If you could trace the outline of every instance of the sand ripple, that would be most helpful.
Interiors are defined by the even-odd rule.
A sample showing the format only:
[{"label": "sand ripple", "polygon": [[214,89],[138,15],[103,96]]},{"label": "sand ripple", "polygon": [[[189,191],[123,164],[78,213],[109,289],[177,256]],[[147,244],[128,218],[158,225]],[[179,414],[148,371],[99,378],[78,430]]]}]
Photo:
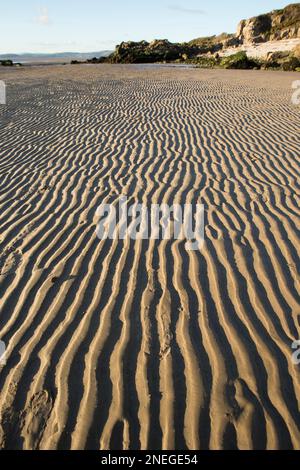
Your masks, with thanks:
[{"label": "sand ripple", "polygon": [[[0,338],[8,344],[7,365],[0,370],[0,441],[2,448],[45,449],[283,449],[300,448],[300,369],[291,362],[291,343],[300,336],[299,275],[299,109],[290,104],[291,75],[251,72],[152,70],[101,66],[20,71],[7,76],[9,104],[0,108],[0,290],[1,299]],[[187,252],[182,241],[100,241],[95,237],[96,209],[100,203],[113,201],[121,194],[141,203],[194,203],[201,200],[206,210],[206,242],[202,252]]]}]

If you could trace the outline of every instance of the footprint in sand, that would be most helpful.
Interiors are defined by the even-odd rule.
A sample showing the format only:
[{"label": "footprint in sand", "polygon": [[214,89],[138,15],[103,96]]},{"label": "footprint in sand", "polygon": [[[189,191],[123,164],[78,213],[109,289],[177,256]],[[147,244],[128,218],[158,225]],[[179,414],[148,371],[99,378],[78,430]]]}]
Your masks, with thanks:
[{"label": "footprint in sand", "polygon": [[14,251],[7,251],[0,255],[0,276],[6,276],[15,273],[17,270],[22,261],[22,253],[19,249]]},{"label": "footprint in sand", "polygon": [[38,449],[40,440],[47,424],[48,419],[50,415],[53,405],[52,399],[50,395],[47,390],[42,390],[34,395],[31,400],[29,406],[25,411],[24,416],[24,422],[23,429],[22,433],[25,441],[25,448],[34,450]]}]

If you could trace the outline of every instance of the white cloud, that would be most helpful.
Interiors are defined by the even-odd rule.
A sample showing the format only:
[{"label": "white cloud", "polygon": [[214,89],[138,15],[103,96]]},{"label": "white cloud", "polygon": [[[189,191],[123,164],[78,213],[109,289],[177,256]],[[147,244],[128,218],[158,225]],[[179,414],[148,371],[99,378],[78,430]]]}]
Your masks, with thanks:
[{"label": "white cloud", "polygon": [[51,23],[49,16],[48,8],[45,6],[43,6],[39,8],[39,14],[37,18],[36,17],[36,22],[41,25],[50,25]]},{"label": "white cloud", "polygon": [[183,13],[197,15],[203,15],[207,13],[203,10],[199,9],[187,8],[180,5],[169,5],[167,9]]}]

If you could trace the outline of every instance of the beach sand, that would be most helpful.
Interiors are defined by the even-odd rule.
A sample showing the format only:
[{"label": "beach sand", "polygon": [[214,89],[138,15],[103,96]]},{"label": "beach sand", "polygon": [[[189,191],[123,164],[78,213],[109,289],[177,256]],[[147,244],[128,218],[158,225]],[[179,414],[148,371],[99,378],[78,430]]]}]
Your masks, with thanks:
[{"label": "beach sand", "polygon": [[[182,69],[164,67],[99,65],[95,66],[47,66],[0,70],[0,77],[7,85],[7,105],[0,107],[0,339],[6,343],[6,364],[0,368],[0,446],[5,449],[300,449],[300,367],[292,362],[292,343],[300,338],[299,273],[299,108],[291,103],[293,81],[300,78],[295,73]],[[95,231],[99,219],[95,211],[101,202],[113,203],[122,195],[135,202],[148,204],[201,202],[205,207],[205,243],[201,251],[187,251],[183,240],[98,240]]]}]

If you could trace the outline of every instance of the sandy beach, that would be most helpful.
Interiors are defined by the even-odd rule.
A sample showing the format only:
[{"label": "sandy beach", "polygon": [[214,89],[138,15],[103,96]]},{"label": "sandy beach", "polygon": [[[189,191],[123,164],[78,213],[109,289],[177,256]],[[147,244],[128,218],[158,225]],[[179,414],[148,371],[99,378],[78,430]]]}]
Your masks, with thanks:
[{"label": "sandy beach", "polygon": [[[0,105],[0,339],[6,344],[6,363],[0,367],[0,447],[4,449],[192,449],[300,449],[300,366],[292,363],[293,342],[300,339],[299,258],[300,183],[299,178],[300,145],[299,124],[300,107],[292,104],[292,84],[300,74],[279,72],[208,70],[145,66],[80,65],[31,67],[0,70],[0,79],[6,82],[7,105]],[[205,207],[205,244],[200,251],[187,251],[182,240],[98,240],[96,208],[102,203],[113,203],[122,195],[146,205],[201,202]]]}]

